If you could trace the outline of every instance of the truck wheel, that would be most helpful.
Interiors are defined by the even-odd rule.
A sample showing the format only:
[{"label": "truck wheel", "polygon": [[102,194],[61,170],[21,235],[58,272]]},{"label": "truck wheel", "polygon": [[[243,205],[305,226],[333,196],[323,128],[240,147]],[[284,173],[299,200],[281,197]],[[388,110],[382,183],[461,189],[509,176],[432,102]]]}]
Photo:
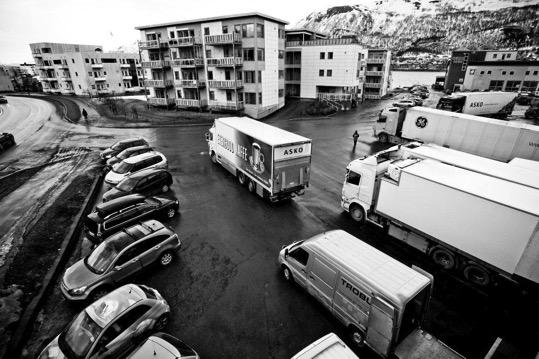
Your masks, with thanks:
[{"label": "truck wheel", "polygon": [[250,180],[249,180],[248,184],[248,188],[249,192],[254,193],[256,190],[256,185],[254,181]]},{"label": "truck wheel", "polygon": [[362,223],[364,223],[365,219],[365,213],[362,207],[356,204],[355,204],[350,207],[350,214],[353,219],[357,222]]},{"label": "truck wheel", "polygon": [[237,177],[238,179],[238,183],[239,181],[240,185],[244,186],[246,182],[246,177],[244,173],[243,172],[239,172]]},{"label": "truck wheel", "polygon": [[349,334],[350,338],[355,345],[356,347],[361,348],[365,345],[365,334],[363,331],[352,325],[352,326],[349,327]]},{"label": "truck wheel", "polygon": [[487,286],[490,282],[490,275],[488,271],[483,267],[472,262],[470,262],[465,266],[463,273],[464,277],[470,282],[477,285],[482,286]]},{"label": "truck wheel", "polygon": [[215,165],[217,162],[217,161],[216,157],[215,152],[212,152],[211,155],[211,160]]},{"label": "truck wheel", "polygon": [[283,265],[282,267],[282,271],[283,277],[287,282],[293,282],[293,278],[292,274],[290,270],[287,266]]},{"label": "truck wheel", "polygon": [[384,143],[384,144],[388,142],[388,135],[385,133],[381,133],[378,137],[378,139],[380,143]]},{"label": "truck wheel", "polygon": [[447,270],[453,269],[455,265],[455,258],[453,253],[441,246],[436,246],[431,251],[430,255],[434,263],[439,266]]}]

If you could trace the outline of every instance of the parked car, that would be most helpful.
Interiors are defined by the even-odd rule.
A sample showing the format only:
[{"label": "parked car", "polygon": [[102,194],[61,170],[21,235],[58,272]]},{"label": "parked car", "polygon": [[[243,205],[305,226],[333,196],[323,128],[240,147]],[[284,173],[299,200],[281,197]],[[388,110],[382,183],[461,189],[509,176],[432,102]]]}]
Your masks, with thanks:
[{"label": "parked car", "polygon": [[0,136],[0,152],[1,152],[15,145],[16,144],[15,141],[14,136],[10,133],[1,133]]},{"label": "parked car", "polygon": [[148,168],[150,169],[145,169],[128,176],[111,189],[104,193],[103,198],[103,202],[104,202],[130,194],[137,193],[146,195],[150,195],[158,193],[164,193],[168,191],[173,182],[172,176],[166,169],[162,169]]},{"label": "parked car", "polygon": [[131,138],[119,141],[115,143],[110,147],[101,152],[100,156],[102,160],[107,160],[115,156],[127,148],[139,146],[148,145],[147,141],[143,138],[137,137],[139,138]]},{"label": "parked car", "polygon": [[126,359],[146,359],[150,358],[155,359],[198,359],[200,358],[197,352],[180,340],[168,334],[160,332],[152,335],[129,355]]},{"label": "parked car", "polygon": [[8,102],[7,98],[3,96],[0,95],[0,104],[7,104]]},{"label": "parked car", "polygon": [[427,91],[415,90],[417,91],[412,91],[411,94],[417,96],[422,97],[420,98],[425,99],[429,97],[429,92]]},{"label": "parked car", "polygon": [[334,333],[330,333],[312,343],[291,358],[292,359],[320,359],[325,358],[327,354],[331,353],[331,358],[350,359],[359,359],[351,349]]},{"label": "parked car", "polygon": [[157,220],[148,220],[129,227],[108,237],[100,244],[86,257],[80,260],[68,268],[64,273],[61,285],[61,291],[66,299],[74,301],[85,300],[89,298],[93,301],[103,296],[119,283],[151,264],[158,263],[164,267],[170,265],[174,258],[174,253],[180,248],[181,243],[177,234]]},{"label": "parked car", "polygon": [[152,151],[128,158],[114,165],[109,173],[105,177],[104,182],[110,185],[115,185],[131,174],[147,168],[161,168],[168,169],[168,164],[166,158],[162,153]]},{"label": "parked car", "polygon": [[423,105],[423,101],[420,96],[415,96],[407,99],[410,100],[414,102],[416,106],[421,106]]},{"label": "parked car", "polygon": [[412,100],[401,100],[397,102],[392,104],[395,107],[403,107],[401,108],[411,107],[415,106],[415,102]]},{"label": "parked car", "polygon": [[142,145],[144,146],[139,146],[127,148],[121,152],[117,155],[108,159],[106,162],[106,166],[107,170],[111,170],[112,166],[121,161],[130,157],[131,157],[144,153],[148,152],[153,151],[153,148],[148,146],[149,145]]},{"label": "parked car", "polygon": [[151,332],[161,330],[167,325],[170,307],[157,290],[141,285],[127,284],[113,291],[90,305],[77,315],[50,344],[48,344],[40,354],[38,359],[50,359],[79,358],[90,359],[119,358],[131,352],[134,348],[148,337]]},{"label": "parked car", "polygon": [[99,243],[108,236],[120,230],[141,220],[158,217],[172,218],[179,210],[179,201],[160,197],[146,197],[139,194],[135,194],[118,198],[96,206],[96,210],[88,215],[85,219],[84,223],[87,236],[92,242]]}]

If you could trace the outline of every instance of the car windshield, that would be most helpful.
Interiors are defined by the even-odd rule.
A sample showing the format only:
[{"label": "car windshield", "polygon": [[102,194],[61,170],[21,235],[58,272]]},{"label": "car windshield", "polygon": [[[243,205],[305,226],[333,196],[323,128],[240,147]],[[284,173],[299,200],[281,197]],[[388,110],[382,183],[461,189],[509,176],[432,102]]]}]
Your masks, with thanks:
[{"label": "car windshield", "polygon": [[121,150],[123,148],[123,144],[121,142],[117,142],[119,143],[116,143],[113,145],[111,147],[112,150]]},{"label": "car windshield", "polygon": [[117,185],[116,188],[122,191],[126,192],[130,192],[134,188],[138,181],[137,179],[131,178],[126,178]]},{"label": "car windshield", "polygon": [[128,150],[124,150],[118,154],[117,157],[118,159],[122,160],[128,158],[129,151]]},{"label": "car windshield", "polygon": [[62,350],[66,349],[76,358],[84,358],[98,337],[102,329],[87,315],[86,311],[82,311],[69,326],[60,336],[59,343]]},{"label": "car windshield", "polygon": [[123,174],[128,173],[131,169],[133,165],[123,161],[117,164],[113,167],[113,171],[119,174]]},{"label": "car windshield", "polygon": [[86,259],[86,264],[90,270],[96,273],[101,274],[109,267],[116,257],[118,253],[116,246],[109,241],[105,241],[100,244]]}]

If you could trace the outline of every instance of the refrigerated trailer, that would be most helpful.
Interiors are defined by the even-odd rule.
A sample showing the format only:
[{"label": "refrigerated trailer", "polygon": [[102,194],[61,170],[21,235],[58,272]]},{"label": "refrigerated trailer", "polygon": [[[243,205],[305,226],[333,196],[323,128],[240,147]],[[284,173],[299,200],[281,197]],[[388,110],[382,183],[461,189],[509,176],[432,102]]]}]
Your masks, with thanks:
[{"label": "refrigerated trailer", "polygon": [[512,113],[515,105],[518,94],[514,92],[490,91],[488,92],[461,92],[446,96],[440,98],[436,108],[438,109],[455,112],[480,116],[484,116],[498,118],[505,118]]},{"label": "refrigerated trailer", "polygon": [[406,109],[392,107],[382,111],[375,126],[374,131],[380,142],[403,143],[416,140],[426,143],[432,143],[457,150],[505,162],[509,161],[515,157],[539,161],[539,126],[515,122],[510,122],[465,114],[456,113],[423,107],[413,107]]},{"label": "refrigerated trailer", "polygon": [[213,125],[206,135],[208,145],[209,155],[212,161],[220,164],[237,178],[241,185],[247,185],[248,190],[272,201],[277,201],[303,194],[305,188],[309,186],[311,155],[311,140],[307,138],[261,122],[245,117],[216,118]]},{"label": "refrigerated trailer", "polygon": [[539,281],[539,189],[434,160],[414,157],[401,158],[389,156],[385,151],[378,154],[353,161],[348,165],[340,205],[358,222],[370,221],[386,229],[390,235],[430,256],[436,264],[448,270],[457,271],[472,283],[484,286],[503,277],[515,281],[536,286]]}]

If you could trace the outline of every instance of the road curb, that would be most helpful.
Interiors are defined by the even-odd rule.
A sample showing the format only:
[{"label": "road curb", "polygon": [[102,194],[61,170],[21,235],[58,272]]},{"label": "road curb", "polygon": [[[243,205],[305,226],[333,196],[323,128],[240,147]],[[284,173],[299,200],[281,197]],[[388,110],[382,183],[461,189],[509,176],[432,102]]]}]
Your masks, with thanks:
[{"label": "road curb", "polygon": [[78,239],[81,229],[83,216],[89,212],[95,201],[104,177],[104,173],[100,172],[91,185],[89,193],[86,198],[67,234],[64,238],[58,256],[48,272],[44,277],[40,291],[28,305],[21,316],[14,334],[10,342],[4,358],[16,358],[20,356],[23,346],[26,342],[30,329],[30,324],[33,323],[45,299],[45,295],[49,292],[58,275],[61,268],[67,260],[71,248]]}]

